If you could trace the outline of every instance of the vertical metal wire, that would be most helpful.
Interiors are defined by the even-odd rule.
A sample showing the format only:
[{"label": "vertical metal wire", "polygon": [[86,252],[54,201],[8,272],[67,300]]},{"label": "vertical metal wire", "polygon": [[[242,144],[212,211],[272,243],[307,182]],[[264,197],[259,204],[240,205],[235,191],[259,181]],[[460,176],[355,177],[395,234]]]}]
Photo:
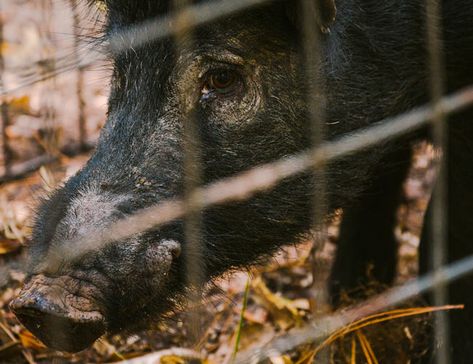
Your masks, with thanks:
[{"label": "vertical metal wire", "polygon": [[[79,66],[77,72],[77,76],[76,91],[78,106],[78,124],[79,150],[86,150],[86,141],[87,135],[86,128],[85,101],[83,92],[84,86],[84,69]],[[79,52],[81,44],[79,37],[80,21],[78,10],[78,4],[77,0],[70,0],[70,5],[72,13],[73,19],[74,48],[74,57],[78,65],[79,63]]]},{"label": "vertical metal wire", "polygon": [[[426,22],[430,97],[435,111],[433,121],[433,143],[442,150],[442,154],[439,169],[439,174],[432,202],[432,247],[431,266],[437,277],[441,278],[444,274],[443,267],[447,262],[448,251],[447,220],[448,215],[447,206],[447,195],[448,177],[447,167],[448,145],[446,115],[440,103],[441,98],[444,93],[445,81],[444,75],[445,71],[443,55],[441,16],[441,5],[439,0],[426,0],[425,6],[426,14]],[[449,322],[447,313],[441,312],[436,315],[434,324],[435,336],[435,342],[441,343],[435,361],[440,364],[450,364]],[[433,291],[433,302],[437,307],[448,303],[448,286],[444,284],[438,284]]]},{"label": "vertical metal wire", "polygon": [[[42,146],[46,149],[46,153],[54,155],[57,153],[58,147],[56,137],[57,137],[56,120],[55,100],[51,99],[51,95],[54,95],[54,90],[56,87],[56,77],[51,77],[45,84],[44,98],[42,102],[42,107],[44,114],[44,119],[45,123],[44,128],[44,138]],[[54,40],[52,36],[53,32],[53,26],[51,22],[54,12],[54,3],[49,0],[42,0],[40,4],[41,14],[42,15],[41,24],[44,28],[42,29],[43,51],[43,59],[48,60],[41,63],[42,71],[46,74],[50,72],[56,73],[53,71],[56,67],[54,52],[55,54]]]},{"label": "vertical metal wire", "polygon": [[[42,146],[45,150],[47,154],[55,155],[59,147],[57,144],[56,133],[57,132],[56,117],[55,100],[50,98],[54,93],[56,86],[56,77],[53,77],[44,83],[44,97],[42,100],[42,112],[44,119],[44,134]],[[42,59],[48,60],[41,65],[43,67],[42,71],[46,74],[54,70],[56,66],[54,55],[55,51],[53,35],[53,26],[52,19],[54,19],[55,9],[55,4],[50,0],[42,0],[39,5],[41,13],[41,26],[44,28],[40,28],[41,40],[43,41],[42,48]],[[45,320],[44,324],[50,332],[65,332],[65,327],[61,322],[52,320]]]},{"label": "vertical metal wire", "polygon": [[[201,297],[201,288],[205,281],[205,273],[203,269],[204,265],[202,250],[202,241],[201,230],[202,226],[201,215],[201,204],[202,196],[198,194],[197,189],[201,184],[202,178],[200,136],[195,110],[192,106],[190,110],[185,109],[183,117],[184,183],[184,202],[188,212],[184,221],[184,229],[185,245],[184,254],[186,278],[188,286],[191,287],[188,298],[190,302],[199,302]],[[192,34],[186,29],[190,21],[188,12],[186,12],[186,6],[191,4],[191,0],[173,0],[174,9],[179,12],[177,23],[178,30],[175,36],[177,55],[180,49],[184,49],[188,51],[192,50],[193,46]],[[191,315],[189,328],[191,331],[192,339],[198,339],[200,325],[198,312],[194,311]],[[183,109],[188,107],[183,105]]]},{"label": "vertical metal wire", "polygon": [[[4,169],[3,172],[5,175],[9,175],[10,165],[10,153],[7,135],[6,131],[8,126],[10,122],[9,119],[8,104],[4,96],[0,103],[1,113],[0,135],[2,144],[1,146],[2,160]],[[3,53],[3,47],[0,47],[0,92],[3,93],[6,89],[4,80],[5,66],[5,61]],[[4,20],[5,12],[3,0],[2,0],[0,8],[0,45],[3,45],[5,43],[4,34]]]},{"label": "vertical metal wire", "polygon": [[[312,136],[312,143],[314,148],[319,146],[323,143],[325,136],[325,114],[323,98],[323,85],[321,71],[321,56],[320,29],[318,25],[315,4],[314,0],[301,0],[302,26],[302,37],[304,52],[305,69],[304,70],[308,84],[307,104],[308,108],[308,113]],[[318,228],[322,228],[326,211],[326,188],[324,178],[324,169],[319,165],[313,170],[315,186],[313,202],[313,219],[314,225],[319,233],[321,232]],[[320,233],[315,236],[321,237]]]},{"label": "vertical metal wire", "polygon": [[[325,136],[325,114],[323,98],[324,87],[321,71],[321,49],[320,28],[318,24],[316,2],[312,0],[301,0],[302,26],[302,37],[304,52],[305,67],[304,72],[307,77],[308,87],[308,93],[307,97],[308,107],[308,113],[311,126],[313,147],[318,147],[323,143]],[[323,179],[323,169],[319,166],[315,172],[317,185],[314,201],[314,222],[320,224],[324,219],[326,207],[325,185]]]},{"label": "vertical metal wire", "polygon": [[[323,143],[325,136],[325,114],[323,98],[323,91],[324,89],[321,71],[322,55],[322,50],[318,20],[316,2],[312,0],[301,0],[299,9],[302,16],[302,42],[304,54],[304,72],[307,82],[307,99],[308,113],[312,137],[312,144],[314,148],[319,146]],[[326,193],[326,186],[323,166],[313,170],[314,187],[313,208],[313,225],[315,229],[313,246],[312,251],[312,273],[314,284],[315,298],[317,302],[317,307],[324,307],[323,303],[327,303],[327,293],[323,288],[315,287],[315,278],[318,274],[316,252],[322,249],[325,241],[326,236],[324,220],[326,215],[327,208]],[[329,362],[328,356],[321,355],[318,359],[319,362]]]}]

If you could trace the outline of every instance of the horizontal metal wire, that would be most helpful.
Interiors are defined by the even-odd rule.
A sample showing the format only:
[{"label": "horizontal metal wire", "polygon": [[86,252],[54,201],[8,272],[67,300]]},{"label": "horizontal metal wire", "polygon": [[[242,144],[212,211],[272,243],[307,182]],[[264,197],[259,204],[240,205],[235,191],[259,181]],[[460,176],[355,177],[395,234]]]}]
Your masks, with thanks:
[{"label": "horizontal metal wire", "polygon": [[[130,49],[139,47],[149,42],[158,40],[219,19],[249,8],[269,2],[270,0],[221,0],[196,4],[162,17],[145,21],[139,24],[113,34],[107,39],[110,49],[115,53],[120,53]],[[56,59],[50,59],[45,62],[46,68],[36,67],[26,79],[15,87],[5,90],[0,90],[0,96],[8,95],[31,85],[73,70],[90,67],[96,62],[104,60],[103,48],[93,43],[89,46],[81,48],[73,57],[63,57]]]},{"label": "horizontal metal wire", "polygon": [[[193,193],[199,196],[199,204],[191,205],[182,199],[170,199],[137,212],[128,217],[110,225],[104,230],[95,232],[84,239],[65,242],[64,245],[51,247],[48,264],[50,269],[54,269],[57,265],[80,258],[83,254],[100,249],[104,245],[130,237],[213,205],[248,199],[258,192],[270,189],[286,178],[314,169],[322,168],[328,162],[386,141],[423,126],[439,114],[446,115],[464,108],[473,103],[473,86],[441,99],[436,105],[422,107],[401,115],[389,118],[364,129],[345,135],[331,142],[326,142],[316,148],[251,169],[232,177],[220,180],[202,188],[197,188]],[[308,327],[296,330],[289,334],[275,340],[261,348],[240,354],[235,363],[256,363],[266,358],[280,354],[306,342],[316,342],[322,340],[335,331],[356,320],[378,312],[437,286],[448,283],[473,271],[473,256],[471,256],[441,269],[442,274],[432,273],[385,292],[369,299],[360,304],[315,321]],[[149,20],[113,35],[108,40],[109,49],[115,54],[139,47],[150,42],[183,32],[200,25],[231,15],[248,8],[265,3],[271,0],[223,0],[203,3],[189,6],[178,12],[155,19]],[[92,46],[78,50],[75,58],[63,57],[57,60],[51,60],[52,68],[44,67],[38,72],[33,72],[15,88],[1,91],[0,95],[4,96],[35,83],[75,69],[85,68],[103,59],[102,48]],[[186,198],[193,201],[193,194]]]},{"label": "horizontal metal wire", "polygon": [[[257,193],[271,188],[284,179],[301,173],[311,168],[319,168],[328,162],[375,145],[421,127],[434,117],[439,106],[445,114],[460,110],[473,103],[473,85],[443,98],[435,108],[428,106],[419,107],[410,112],[386,119],[371,126],[341,137],[333,141],[324,143],[319,147],[263,165],[254,168],[231,177],[220,180],[195,191],[201,196],[199,200],[202,205],[193,207],[199,209],[228,202],[245,200]],[[91,234],[86,238],[65,242],[61,245],[51,247],[48,259],[48,265],[53,269],[65,261],[73,261],[88,252],[99,249],[109,243],[127,238],[182,217],[187,213],[183,199],[168,199],[156,205],[143,209],[128,217],[111,224],[106,228]]]},{"label": "horizontal metal wire", "polygon": [[260,348],[241,353],[237,357],[233,364],[255,364],[266,358],[280,355],[280,354],[305,343],[315,343],[319,342],[338,330],[355,321],[379,312],[425,292],[439,285],[444,285],[473,272],[473,256],[469,256],[465,258],[442,268],[442,276],[433,272],[394,288],[389,289],[382,293],[366,300],[362,303],[339,311],[333,314],[311,323],[310,326],[300,329],[295,329],[289,334],[277,338]]}]

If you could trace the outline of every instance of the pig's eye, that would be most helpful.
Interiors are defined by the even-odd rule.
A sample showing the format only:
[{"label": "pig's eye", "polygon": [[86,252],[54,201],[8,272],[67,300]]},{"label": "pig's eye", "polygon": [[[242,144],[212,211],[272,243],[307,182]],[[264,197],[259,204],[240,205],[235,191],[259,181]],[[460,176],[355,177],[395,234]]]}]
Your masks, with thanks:
[{"label": "pig's eye", "polygon": [[237,72],[233,70],[220,69],[220,70],[211,71],[207,73],[204,79],[204,84],[202,90],[202,95],[205,96],[211,94],[228,96],[231,95],[240,89],[242,85],[242,79],[241,75]]}]

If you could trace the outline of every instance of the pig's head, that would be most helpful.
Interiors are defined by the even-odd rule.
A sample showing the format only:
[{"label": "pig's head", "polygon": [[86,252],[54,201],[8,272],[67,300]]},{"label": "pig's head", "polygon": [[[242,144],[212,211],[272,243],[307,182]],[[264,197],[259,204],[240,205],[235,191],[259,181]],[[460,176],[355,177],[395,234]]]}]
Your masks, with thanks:
[{"label": "pig's head", "polygon": [[[296,153],[310,146],[310,128],[305,105],[306,89],[298,29],[287,3],[275,2],[196,28],[190,40],[176,45],[176,38],[156,40],[111,55],[114,67],[107,123],[103,130],[95,153],[83,169],[50,196],[39,208],[29,249],[30,269],[24,288],[11,306],[21,322],[48,346],[65,351],[80,351],[106,332],[131,331],[146,326],[174,307],[186,290],[185,265],[186,247],[182,221],[176,221],[119,241],[114,241],[69,261],[65,259],[51,266],[49,258],[54,249],[72,241],[80,241],[137,211],[183,193],[183,126],[191,115],[200,132],[204,184],[254,166]],[[195,261],[207,280],[229,269],[245,265],[273,252],[279,246],[293,242],[310,228],[310,206],[313,187],[310,176],[299,176],[286,181],[271,191],[259,194],[247,201],[207,209],[202,216],[202,259]],[[135,24],[161,15],[169,10],[168,0],[105,0],[108,9],[107,36],[113,36]]]}]

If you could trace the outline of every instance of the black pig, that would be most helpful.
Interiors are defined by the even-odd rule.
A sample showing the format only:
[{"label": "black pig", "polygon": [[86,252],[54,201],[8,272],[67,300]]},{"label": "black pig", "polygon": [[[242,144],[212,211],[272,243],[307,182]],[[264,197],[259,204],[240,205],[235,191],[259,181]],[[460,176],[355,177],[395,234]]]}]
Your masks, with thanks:
[{"label": "black pig", "polygon": [[[173,36],[111,54],[114,66],[107,122],[103,130],[95,153],[83,169],[39,207],[30,248],[30,273],[19,297],[10,305],[22,323],[50,347],[67,351],[83,350],[105,332],[134,331],[173,308],[186,289],[184,258],[187,252],[180,220],[122,241],[116,241],[77,260],[50,267],[45,259],[52,247],[81,238],[143,208],[183,193],[183,127],[190,113],[198,124],[202,147],[203,179],[205,183],[311,148],[311,129],[307,105],[308,91],[301,37],[301,15],[296,1],[275,1],[193,29],[191,42]],[[325,94],[327,140],[404,111],[428,100],[428,73],[423,0],[337,0],[337,18],[333,1],[314,0],[318,9],[324,56],[319,70],[325,81],[321,94]],[[396,245],[393,230],[401,186],[410,162],[410,137],[384,144],[326,165],[327,209],[345,208],[338,253],[331,279],[331,291],[335,302],[341,289],[349,289],[363,282],[368,265],[374,267],[370,276],[388,284],[393,279],[396,262]],[[280,185],[247,201],[207,209],[202,216],[203,260],[196,262],[208,280],[229,269],[246,266],[286,245],[306,237],[311,228],[313,195],[318,189],[317,181],[308,173],[284,180]],[[473,169],[471,112],[465,112],[452,120],[449,135],[449,261],[473,253],[473,219],[469,217],[473,209]],[[473,82],[473,0],[445,0],[442,4],[448,92]],[[170,12],[170,0],[105,0],[107,11],[106,36],[113,37],[132,26]],[[473,310],[469,309],[453,317],[453,363],[473,362]],[[451,302],[473,304],[473,280],[465,279],[452,287]],[[426,228],[422,243],[421,266],[427,271],[429,236]]]}]

